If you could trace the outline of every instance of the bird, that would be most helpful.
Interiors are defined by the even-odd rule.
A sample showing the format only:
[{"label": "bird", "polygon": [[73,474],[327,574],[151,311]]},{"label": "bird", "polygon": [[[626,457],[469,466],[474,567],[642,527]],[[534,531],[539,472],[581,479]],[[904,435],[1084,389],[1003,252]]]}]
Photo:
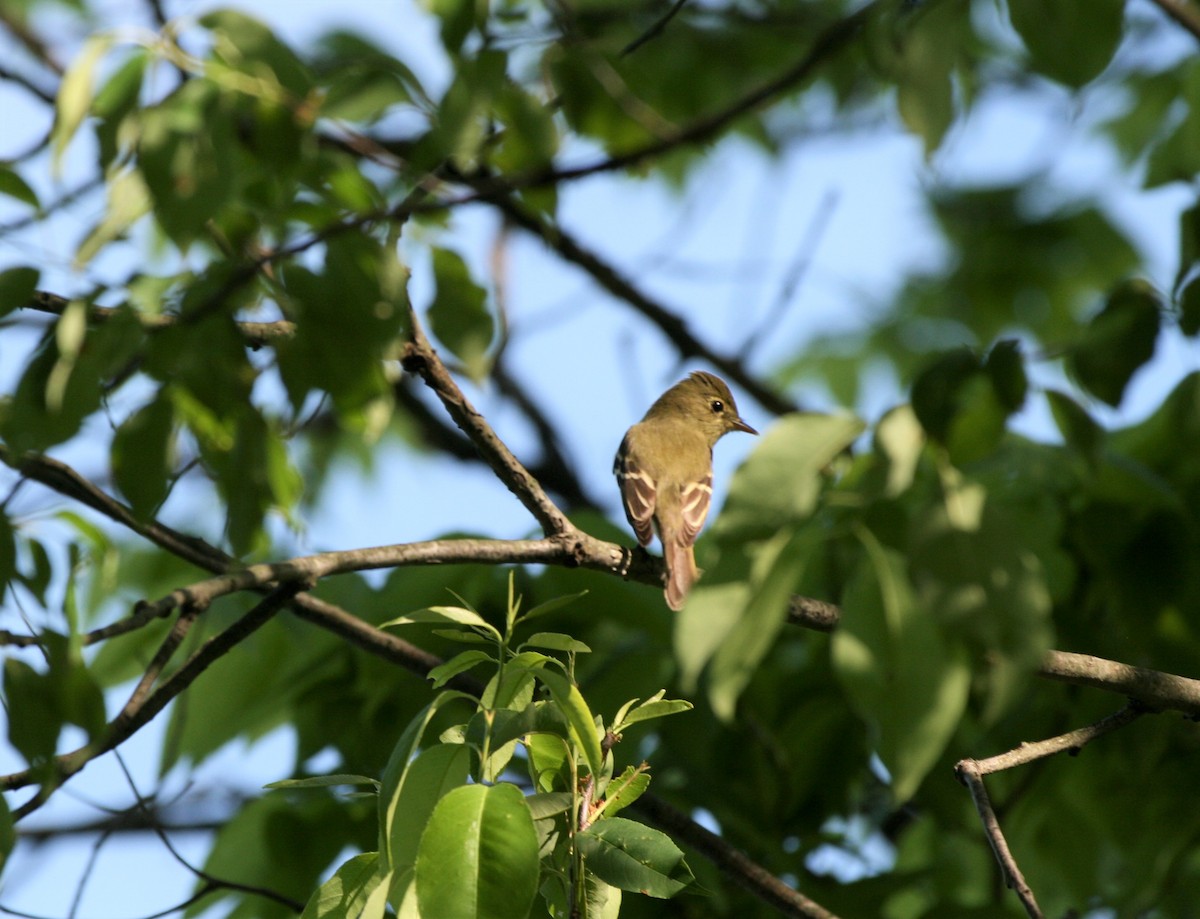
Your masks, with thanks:
[{"label": "bird", "polygon": [[680,610],[700,572],[696,567],[693,546],[710,509],[712,492],[712,450],[717,441],[728,432],[739,431],[757,435],[757,431],[741,418],[728,384],[712,373],[697,370],[659,396],[640,421],[628,429],[615,456],[613,470],[618,482],[625,513],[641,547],[648,547],[656,532],[663,547],[666,570],[665,597],[669,609]]}]

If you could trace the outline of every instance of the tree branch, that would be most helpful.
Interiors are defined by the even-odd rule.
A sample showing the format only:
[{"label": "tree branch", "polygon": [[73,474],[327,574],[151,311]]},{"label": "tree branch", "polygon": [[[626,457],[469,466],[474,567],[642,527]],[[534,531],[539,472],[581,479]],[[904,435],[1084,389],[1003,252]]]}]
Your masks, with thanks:
[{"label": "tree branch", "polygon": [[559,226],[552,226],[542,218],[530,212],[508,194],[486,197],[510,222],[540,239],[564,260],[582,269],[602,288],[631,306],[657,326],[685,358],[698,358],[707,361],[755,398],[765,408],[777,415],[798,410],[797,405],[756,378],[738,358],[716,352],[694,335],[681,317],[643,292],[616,269]]},{"label": "tree branch", "polygon": [[1044,919],[1044,915],[1010,851],[989,798],[982,776],[975,761],[967,760],[959,763],[956,771],[959,778],[969,790],[984,827],[986,835],[1004,876],[1006,886],[1014,890],[1031,919]]},{"label": "tree branch", "polygon": [[[187,688],[204,670],[263,625],[294,597],[295,593],[303,587],[303,583],[291,583],[279,587],[230,627],[207,641],[175,672],[151,694],[139,693],[140,685],[124,708],[108,725],[101,738],[75,750],[55,757],[53,761],[54,775],[52,780],[43,782],[36,794],[13,812],[14,821],[22,819],[42,806],[62,783],[83,769],[90,761],[120,745],[156,716],[170,701]],[[10,790],[24,787],[38,781],[43,774],[42,769],[28,769],[0,777],[0,788]]]},{"label": "tree branch", "polygon": [[1025,743],[1010,751],[983,760],[963,759],[955,765],[955,775],[969,790],[1007,886],[1014,891],[1031,919],[1042,919],[1043,914],[1011,851],[1008,846],[986,788],[983,776],[1030,763],[1061,752],[1075,753],[1088,743],[1139,718],[1147,710],[1139,704],[1133,703],[1091,725],[1037,742]]},{"label": "tree branch", "polygon": [[412,328],[412,341],[407,343],[401,362],[405,370],[419,376],[439,398],[452,418],[472,442],[496,475],[516,496],[538,521],[547,536],[563,536],[575,532],[575,528],[486,422],[461,391],[427,339],[414,310],[410,309]]}]

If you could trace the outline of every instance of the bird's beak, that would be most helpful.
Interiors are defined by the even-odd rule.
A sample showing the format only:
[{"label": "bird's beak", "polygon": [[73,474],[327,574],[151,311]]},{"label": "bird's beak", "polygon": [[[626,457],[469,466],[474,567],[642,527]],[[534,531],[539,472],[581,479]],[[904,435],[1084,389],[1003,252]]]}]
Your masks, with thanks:
[{"label": "bird's beak", "polygon": [[733,422],[733,429],[742,431],[757,436],[759,432],[744,421],[739,417]]}]

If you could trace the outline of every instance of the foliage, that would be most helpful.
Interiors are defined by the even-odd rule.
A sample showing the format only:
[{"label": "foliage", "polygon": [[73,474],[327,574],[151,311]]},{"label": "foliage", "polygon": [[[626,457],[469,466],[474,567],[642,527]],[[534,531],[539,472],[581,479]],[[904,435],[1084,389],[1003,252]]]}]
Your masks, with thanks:
[{"label": "foliage", "polygon": [[[0,457],[8,468],[0,518],[8,756],[0,854],[22,853],[21,823],[87,763],[154,719],[164,727],[159,776],[189,775],[239,745],[286,734],[296,747],[271,790],[222,815],[187,908],[238,917],[770,916],[760,879],[771,874],[842,917],[1020,916],[953,765],[1096,722],[1136,691],[1111,679],[1068,679],[1048,666],[1055,648],[1143,668],[1158,687],[1200,658],[1200,375],[1192,366],[1200,323],[1200,67],[1194,53],[1200,22],[1185,4],[1015,0],[685,4],[431,2],[420,13],[440,38],[434,69],[370,36],[335,29],[302,48],[246,12],[226,8],[132,32],[95,3],[23,0],[0,14],[15,64],[0,66],[0,86],[38,109],[45,136],[0,162],[0,353]],[[742,353],[700,308],[663,305],[654,284],[574,236],[567,192],[580,180],[706,190],[718,155],[785,164],[819,134],[845,142],[906,133],[925,161],[924,217],[939,249],[871,303],[869,320],[792,340],[773,327],[754,331]],[[586,394],[621,392],[621,380],[586,381],[593,343],[562,336],[573,377],[522,358],[521,344],[544,324],[513,307],[499,267],[486,276],[459,215],[482,211],[527,232],[619,301],[598,307],[709,366],[778,417],[721,491],[727,498],[697,548],[705,573],[682,614],[667,618],[648,563],[597,505],[574,443],[593,420]],[[1200,735],[1186,700],[1084,750],[990,775],[987,784],[1011,849],[1046,915],[1200,916],[1200,823],[1189,797]],[[290,562],[308,545],[349,537],[302,529],[340,502],[335,476],[397,454],[484,465],[533,510],[554,548],[452,532],[430,542]],[[1097,145],[1111,180],[1139,203],[1179,195],[1172,251],[1151,250],[1095,187],[1040,168],[961,183],[938,171],[996,98],[1071,109],[1054,130]],[[841,613],[831,636],[809,631],[798,598],[824,599]],[[39,256],[33,233],[70,239],[69,267]],[[561,419],[542,404],[563,391],[582,407]],[[564,527],[546,524],[542,489],[561,499]],[[140,794],[133,810],[159,820],[170,806]],[[275,616],[272,589],[305,590]],[[524,467],[502,445],[532,437]],[[426,329],[455,375],[439,377]],[[86,40],[50,40],[65,20]],[[799,398],[842,407],[800,412]]]}]

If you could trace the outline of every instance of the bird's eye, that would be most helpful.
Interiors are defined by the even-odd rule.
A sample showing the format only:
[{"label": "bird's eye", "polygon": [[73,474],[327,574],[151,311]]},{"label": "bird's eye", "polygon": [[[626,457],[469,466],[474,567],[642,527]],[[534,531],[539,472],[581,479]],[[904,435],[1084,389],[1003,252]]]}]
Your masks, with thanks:
[{"label": "bird's eye", "polygon": [[724,405],[722,401],[718,399],[714,399],[710,404],[711,409],[715,413],[720,413],[724,411]]}]

